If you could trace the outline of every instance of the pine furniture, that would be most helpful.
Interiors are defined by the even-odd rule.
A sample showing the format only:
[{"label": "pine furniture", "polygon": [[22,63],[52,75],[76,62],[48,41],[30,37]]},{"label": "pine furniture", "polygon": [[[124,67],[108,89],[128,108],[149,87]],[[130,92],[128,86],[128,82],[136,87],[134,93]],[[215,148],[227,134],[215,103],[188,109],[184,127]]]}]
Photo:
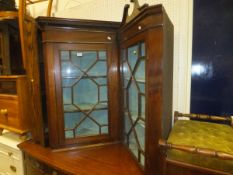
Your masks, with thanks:
[{"label": "pine furniture", "polygon": [[26,76],[22,75],[20,75],[15,76],[0,76],[0,122],[1,134],[4,128],[15,132],[22,135],[27,133],[29,130],[29,123],[28,119],[30,116],[30,111],[28,108],[30,102],[29,99],[29,95],[27,89],[27,81]]},{"label": "pine furniture", "polygon": [[19,139],[18,135],[12,132],[6,131],[6,129],[0,137],[0,162],[1,160],[0,167],[0,174],[15,175],[24,175],[23,156],[22,152],[20,150],[17,146],[19,143],[23,142],[23,141]]}]

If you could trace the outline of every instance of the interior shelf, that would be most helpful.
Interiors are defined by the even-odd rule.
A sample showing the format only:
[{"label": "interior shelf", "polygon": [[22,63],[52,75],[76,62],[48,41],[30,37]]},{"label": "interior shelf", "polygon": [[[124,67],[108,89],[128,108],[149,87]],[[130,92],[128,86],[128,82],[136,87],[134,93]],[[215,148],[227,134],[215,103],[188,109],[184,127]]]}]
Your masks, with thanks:
[{"label": "interior shelf", "polygon": [[107,78],[107,76],[105,75],[91,75],[87,74],[89,75],[84,76],[86,75],[81,76],[83,75],[77,76],[64,76],[61,78],[70,79],[81,79],[96,78]]},{"label": "interior shelf", "polygon": [[77,107],[73,105],[64,105],[64,112],[67,113],[77,112],[84,111],[89,111],[93,109],[96,110],[103,110],[108,108],[108,107],[107,103],[91,104],[84,103],[82,104],[77,104],[78,107]]},{"label": "interior shelf", "polygon": [[[145,83],[146,82],[144,77],[134,77],[134,80],[139,83]],[[129,81],[131,78],[127,77],[125,77],[125,80]]]}]

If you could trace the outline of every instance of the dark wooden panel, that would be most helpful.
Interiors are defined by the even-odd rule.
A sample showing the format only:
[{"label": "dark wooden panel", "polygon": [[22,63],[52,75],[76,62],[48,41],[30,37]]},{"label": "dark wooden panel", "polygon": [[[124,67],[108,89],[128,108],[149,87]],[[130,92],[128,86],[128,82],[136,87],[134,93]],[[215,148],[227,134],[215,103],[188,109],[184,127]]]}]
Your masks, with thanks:
[{"label": "dark wooden panel", "polygon": [[40,28],[47,28],[47,26],[50,26],[54,28],[58,27],[61,28],[65,29],[70,28],[80,28],[84,29],[93,30],[112,31],[110,30],[115,31],[119,28],[121,23],[117,22],[113,22],[109,21],[108,22],[104,21],[92,20],[75,19],[67,18],[47,17],[38,17],[37,20],[38,24],[42,27]]},{"label": "dark wooden panel", "polygon": [[43,42],[64,43],[111,43],[111,40],[116,40],[114,33],[106,32],[99,32],[87,31],[83,31],[68,29],[64,31],[65,30],[58,29],[54,29],[52,30],[46,30],[45,34],[44,32],[43,35]]},{"label": "dark wooden panel", "polygon": [[131,155],[128,151],[124,146],[120,144],[116,144],[104,146],[86,148],[86,149],[63,151],[52,151],[51,149],[40,146],[29,141],[19,144],[19,148],[23,150],[28,155],[35,158],[39,161],[46,164],[55,170],[60,171],[67,174],[75,175],[79,174],[80,175],[137,175],[143,175],[140,168],[138,167],[137,162],[133,159]]},{"label": "dark wooden panel", "polygon": [[[49,142],[55,147],[57,147],[59,144],[59,139],[57,135],[57,133],[59,130],[57,125],[58,121],[56,117],[51,117],[57,114],[56,97],[55,82],[54,71],[54,59],[53,44],[44,44],[43,46],[44,58],[45,74],[46,96],[47,114],[48,118],[49,136]],[[53,133],[56,133],[56,135],[53,135]]]},{"label": "dark wooden panel", "polygon": [[109,110],[110,108],[109,115],[110,115],[109,120],[110,123],[109,128],[111,140],[116,141],[116,140],[120,140],[121,134],[122,124],[121,126],[120,107],[120,102],[119,98],[120,94],[120,77],[118,53],[118,48],[116,42],[111,43],[113,44],[108,44],[107,47],[109,51],[107,56],[108,58],[108,88],[109,106]]}]

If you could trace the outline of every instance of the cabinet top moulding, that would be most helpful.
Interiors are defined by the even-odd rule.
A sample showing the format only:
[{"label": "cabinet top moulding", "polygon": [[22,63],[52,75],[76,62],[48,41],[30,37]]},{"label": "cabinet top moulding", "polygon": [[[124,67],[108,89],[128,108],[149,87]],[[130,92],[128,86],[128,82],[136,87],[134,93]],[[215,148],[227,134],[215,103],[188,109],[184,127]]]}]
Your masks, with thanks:
[{"label": "cabinet top moulding", "polygon": [[[123,18],[122,21],[121,31],[124,31],[125,30],[132,25],[137,22],[144,19],[145,17],[158,14],[163,14],[161,13],[165,12],[165,9],[164,9],[162,4],[157,4],[159,5],[147,6],[143,7],[140,12],[140,13],[136,15],[133,19],[127,22],[127,17],[130,17],[128,13],[127,5],[126,8],[125,6]],[[161,23],[162,25],[162,21],[161,19]]]},{"label": "cabinet top moulding", "polygon": [[93,29],[97,30],[96,29],[113,31],[117,30],[120,26],[121,22],[103,21],[94,20],[78,19],[65,18],[49,17],[38,17],[36,20],[41,28],[44,29],[48,29],[47,27],[57,28],[72,29],[80,28],[83,29],[89,29],[87,30]]},{"label": "cabinet top moulding", "polygon": [[[150,6],[140,7],[142,8],[139,14],[134,17],[131,21],[127,22],[126,21],[127,15],[128,17],[128,11],[126,6],[125,8],[121,28],[119,29],[120,39],[121,42],[127,40],[131,38],[137,34],[152,28],[161,27],[164,25],[164,21],[165,19],[169,21],[170,21],[164,8],[161,3],[157,5]],[[169,23],[173,26],[171,22]]]}]

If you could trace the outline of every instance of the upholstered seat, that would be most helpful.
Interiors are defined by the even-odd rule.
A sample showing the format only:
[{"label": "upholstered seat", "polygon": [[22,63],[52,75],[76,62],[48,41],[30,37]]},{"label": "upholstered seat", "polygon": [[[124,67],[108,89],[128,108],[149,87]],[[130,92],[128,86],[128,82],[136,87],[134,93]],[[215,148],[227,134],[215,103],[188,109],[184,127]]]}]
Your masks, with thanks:
[{"label": "upholstered seat", "polygon": [[[208,123],[209,122],[189,121],[181,120],[176,122],[169,137],[168,142],[173,144],[190,146],[194,146],[200,148],[206,148],[226,153],[233,154],[233,128],[229,126],[220,124]],[[233,174],[233,161],[229,160],[225,160],[211,157],[195,154],[174,150],[169,150],[167,154],[169,159],[175,160],[192,164],[212,169],[228,172]]]}]

